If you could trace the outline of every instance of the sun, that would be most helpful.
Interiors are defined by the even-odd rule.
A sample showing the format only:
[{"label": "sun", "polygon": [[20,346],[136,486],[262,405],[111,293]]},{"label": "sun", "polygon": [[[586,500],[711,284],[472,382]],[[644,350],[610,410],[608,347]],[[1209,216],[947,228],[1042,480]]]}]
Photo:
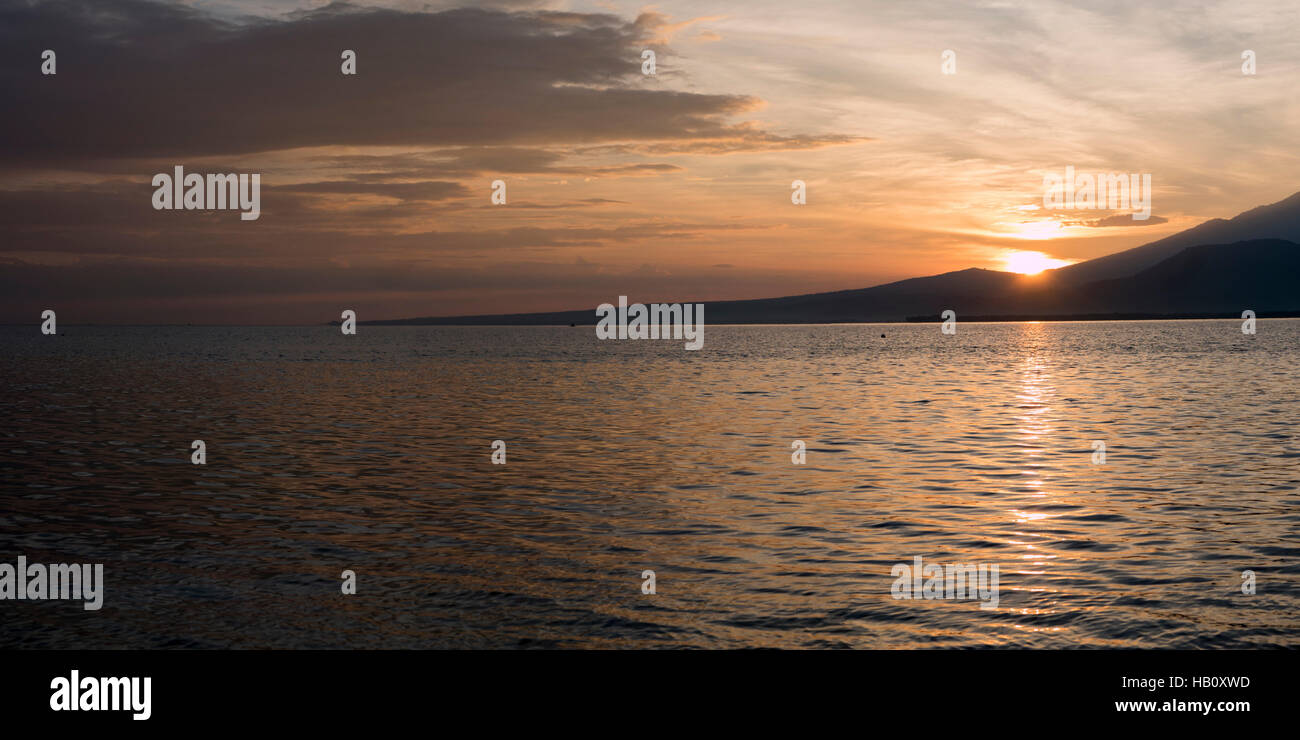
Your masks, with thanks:
[{"label": "sun", "polygon": [[1003,263],[1006,271],[1029,275],[1036,274],[1048,269],[1060,268],[1074,263],[1073,261],[1052,258],[1041,252],[1033,251],[1010,251],[1003,258]]}]

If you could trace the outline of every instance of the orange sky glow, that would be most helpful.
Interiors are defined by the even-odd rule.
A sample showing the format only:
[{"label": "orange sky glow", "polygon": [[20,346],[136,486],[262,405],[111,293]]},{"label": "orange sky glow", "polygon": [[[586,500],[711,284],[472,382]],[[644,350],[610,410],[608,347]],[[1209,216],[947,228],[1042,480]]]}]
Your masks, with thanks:
[{"label": "orange sky glow", "polygon": [[[1294,193],[1300,104],[1289,81],[1300,75],[1300,44],[1278,3],[1211,4],[1197,24],[1220,35],[1215,41],[1181,37],[1158,7],[1082,7],[1066,2],[996,3],[852,2],[805,7],[781,2],[541,3],[524,10],[448,10],[452,4],[368,3],[328,12],[317,5],[231,0],[178,11],[177,32],[240,46],[219,66],[198,41],[152,52],[141,45],[106,46],[114,18],[41,21],[63,32],[68,52],[57,77],[10,80],[4,94],[32,120],[10,120],[0,179],[7,239],[0,256],[31,294],[0,305],[1,319],[24,318],[39,299],[63,291],[78,315],[112,321],[293,323],[332,319],[345,300],[366,319],[578,309],[625,295],[644,301],[754,298],[846,289],[973,267],[1030,274],[1127,249]],[[182,163],[191,172],[261,172],[262,214],[258,221],[149,209],[149,179]],[[1048,209],[1042,179],[1069,166],[1085,171],[1152,174],[1152,218],[1135,222],[1124,209]],[[230,109],[218,121],[185,115],[190,86]],[[343,77],[334,48],[363,26],[374,43],[356,37],[358,75]],[[1236,50],[1248,42],[1261,52],[1260,75],[1243,76]],[[85,287],[93,275],[121,273],[121,295]],[[641,73],[646,48],[657,52],[657,74]],[[806,205],[790,202],[794,180],[806,183]],[[955,75],[941,72],[941,52],[955,51]],[[490,202],[495,180],[506,183],[507,204]],[[73,61],[88,54],[101,61],[88,70]]]}]

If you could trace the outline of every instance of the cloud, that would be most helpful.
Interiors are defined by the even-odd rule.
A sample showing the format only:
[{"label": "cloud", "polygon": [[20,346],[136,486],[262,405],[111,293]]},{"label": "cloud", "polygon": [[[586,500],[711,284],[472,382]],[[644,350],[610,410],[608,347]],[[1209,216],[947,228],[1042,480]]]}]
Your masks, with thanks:
[{"label": "cloud", "polygon": [[[187,7],[134,0],[86,0],[36,4],[7,0],[0,5],[0,93],[13,111],[0,120],[0,163],[13,164],[109,158],[189,157],[329,146],[504,146],[646,140],[764,142],[766,133],[728,120],[759,108],[760,100],[744,94],[710,94],[646,87],[640,71],[640,38],[647,29],[664,29],[661,16],[629,23],[613,15],[460,9],[429,13],[335,5],[291,14],[288,19],[218,18]],[[57,51],[59,74],[47,77],[36,73],[43,48]],[[356,76],[340,74],[341,50],[354,49],[358,56]]]},{"label": "cloud", "polygon": [[720,20],[726,17],[721,15],[701,17],[675,22],[667,15],[653,11],[645,11],[638,16],[634,24],[641,32],[641,39],[644,43],[652,45],[665,45],[671,42],[673,37],[680,31],[699,23]]},{"label": "cloud", "polygon": [[354,180],[310,182],[283,186],[267,190],[295,193],[342,195],[368,195],[399,199],[405,201],[427,202],[468,197],[472,194],[461,183],[438,181],[404,182],[370,182]]},{"label": "cloud", "polygon": [[1150,215],[1146,220],[1135,220],[1131,214],[1118,214],[1102,218],[1077,222],[1075,225],[1098,228],[1111,227],[1147,226],[1167,223],[1169,219],[1155,215]]},{"label": "cloud", "polygon": [[663,156],[672,155],[720,155],[725,154],[811,150],[862,143],[873,140],[869,137],[836,134],[783,136],[764,131],[747,124],[740,124],[733,127],[729,135],[704,139],[615,145],[591,148],[585,151]]}]

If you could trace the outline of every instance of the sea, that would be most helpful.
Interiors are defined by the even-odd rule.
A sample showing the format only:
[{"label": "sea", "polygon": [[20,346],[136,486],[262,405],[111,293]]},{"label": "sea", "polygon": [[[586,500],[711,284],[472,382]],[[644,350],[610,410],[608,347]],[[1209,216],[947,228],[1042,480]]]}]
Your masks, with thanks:
[{"label": "sea", "polygon": [[[592,327],[362,326],[350,337],[336,327],[64,326],[48,337],[35,326],[0,326],[0,563],[102,563],[103,607],[92,612],[75,600],[0,600],[0,648],[580,648],[1300,648],[1300,319],[1261,319],[1252,335],[1230,320],[958,324],[951,336],[934,324],[707,326],[704,348],[688,352],[680,340],[598,340]],[[925,577],[959,564],[997,573],[996,602],[916,586],[909,573],[920,562]]]}]

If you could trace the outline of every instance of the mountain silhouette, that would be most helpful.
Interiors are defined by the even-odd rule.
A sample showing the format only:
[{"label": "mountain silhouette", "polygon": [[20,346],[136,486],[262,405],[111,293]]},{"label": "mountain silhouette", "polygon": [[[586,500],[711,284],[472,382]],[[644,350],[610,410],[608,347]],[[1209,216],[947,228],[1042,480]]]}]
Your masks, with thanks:
[{"label": "mountain silhouette", "polygon": [[1079,288],[1068,302],[1072,308],[1095,312],[1114,306],[1122,306],[1125,311],[1173,314],[1206,313],[1238,313],[1245,309],[1273,313],[1300,310],[1300,243],[1279,239],[1261,239],[1234,243],[1188,247],[1169,258],[1130,277],[1092,282]]},{"label": "mountain silhouette", "polygon": [[1139,247],[1049,271],[1050,275],[1064,284],[1077,285],[1094,281],[1130,276],[1177,254],[1188,247],[1211,244],[1223,244],[1258,239],[1282,239],[1300,243],[1300,192],[1279,202],[1255,208],[1230,219],[1212,219],[1197,226]]},{"label": "mountain silhouette", "polygon": [[[1300,201],[1299,192],[1282,201],[1247,211],[1231,219],[1214,219],[1187,230],[1129,250],[1031,276],[976,268],[905,280],[867,288],[765,299],[706,302],[706,322],[711,324],[880,322],[937,319],[943,310],[952,309],[962,318],[1121,318],[1238,315],[1247,308],[1260,314],[1300,314]],[[597,322],[593,308],[573,311],[451,317],[433,317],[364,322],[373,325],[589,325]]]}]

